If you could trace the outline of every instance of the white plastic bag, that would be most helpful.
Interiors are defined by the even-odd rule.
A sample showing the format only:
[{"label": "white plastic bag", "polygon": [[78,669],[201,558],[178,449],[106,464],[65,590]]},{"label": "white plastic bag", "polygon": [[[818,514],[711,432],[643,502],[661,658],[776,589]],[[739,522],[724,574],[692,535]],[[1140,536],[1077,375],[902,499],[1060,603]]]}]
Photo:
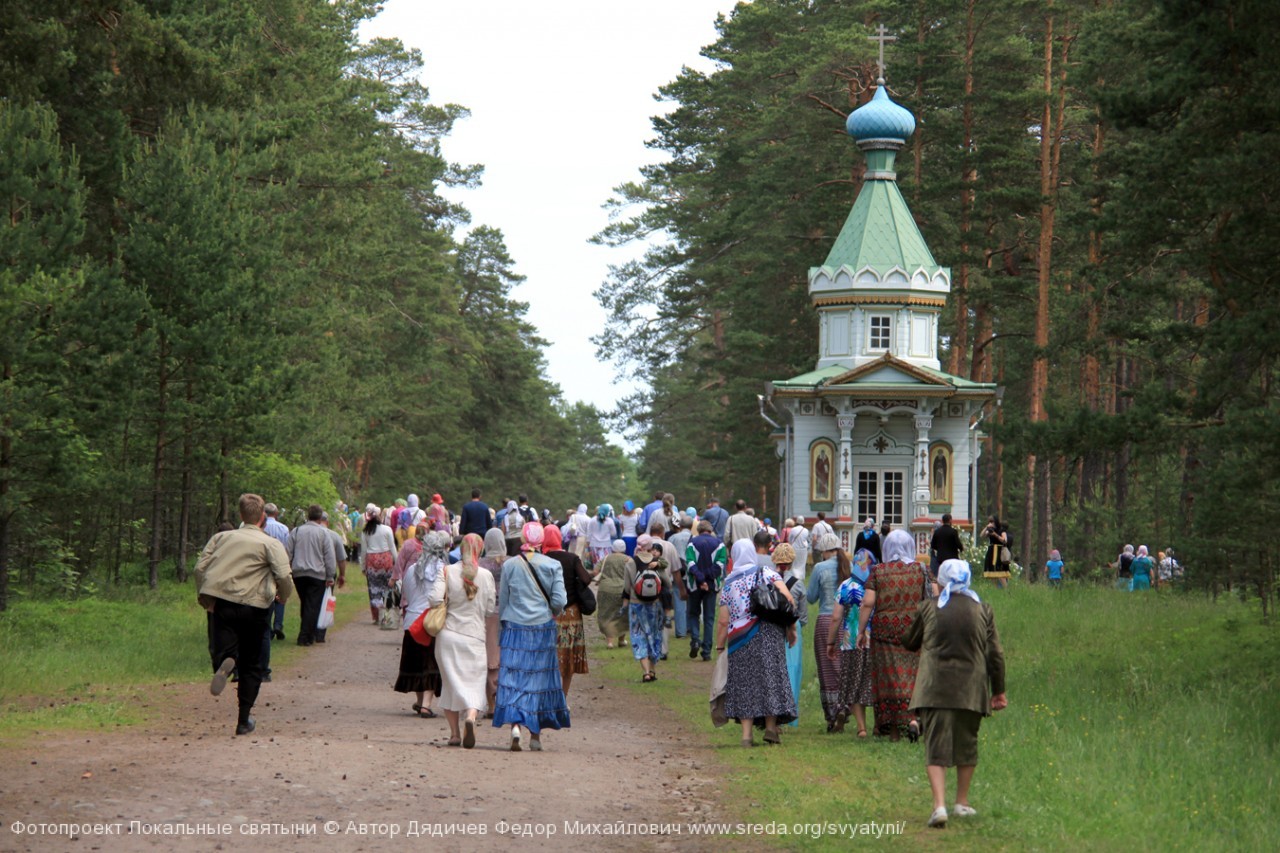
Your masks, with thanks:
[{"label": "white plastic bag", "polygon": [[333,587],[326,587],[316,627],[319,630],[325,630],[333,626],[336,607],[336,599],[333,593]]}]

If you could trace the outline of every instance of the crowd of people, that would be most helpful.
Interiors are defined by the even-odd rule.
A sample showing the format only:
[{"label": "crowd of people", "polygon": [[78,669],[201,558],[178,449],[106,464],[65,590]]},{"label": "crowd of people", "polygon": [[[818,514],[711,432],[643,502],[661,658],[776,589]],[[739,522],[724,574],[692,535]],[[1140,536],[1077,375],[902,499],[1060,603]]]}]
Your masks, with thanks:
[{"label": "crowd of people", "polygon": [[712,498],[700,512],[661,492],[642,508],[627,500],[617,512],[610,504],[537,512],[524,494],[490,508],[475,489],[470,500],[453,513],[437,493],[425,510],[412,493],[385,509],[370,502],[361,513],[338,505],[332,517],[319,506],[309,508],[306,522],[289,531],[256,494],[241,496],[241,528],[215,534],[201,555],[196,578],[209,618],[214,695],[239,673],[238,735],[255,730],[251,712],[262,679],[269,679],[269,642],[282,638],[280,612],[294,589],[300,600],[299,645],[325,642],[320,609],[327,588],[344,585],[347,562],[357,562],[367,582],[371,620],[403,634],[394,691],[413,695],[412,714],[448,719],[451,746],[473,748],[480,719],[510,733],[509,749],[541,751],[543,731],[570,727],[568,700],[574,675],[588,672],[584,619],[594,614],[607,648],[629,648],[643,683],[654,683],[677,641],[687,640],[690,660],[717,661],[718,713],[741,723],[743,746],[754,747],[757,728],[766,744],[781,744],[781,726],[797,724],[805,654],[799,640],[808,625],[826,732],[838,735],[852,716],[858,738],[923,739],[936,802],[930,825],[946,825],[941,789],[943,767],[958,766],[955,815],[973,814],[967,798],[981,717],[1004,706],[1003,659],[991,609],[978,600],[948,516],[933,537],[931,559],[920,560],[912,534],[867,520],[847,549],[826,517],[784,519],[779,528],[739,500],[730,512]]}]

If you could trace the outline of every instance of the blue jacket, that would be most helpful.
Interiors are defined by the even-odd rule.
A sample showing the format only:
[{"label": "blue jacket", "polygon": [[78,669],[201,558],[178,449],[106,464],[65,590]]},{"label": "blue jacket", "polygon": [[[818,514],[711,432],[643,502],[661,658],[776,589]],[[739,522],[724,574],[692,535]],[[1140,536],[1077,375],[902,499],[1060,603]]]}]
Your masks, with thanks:
[{"label": "blue jacket", "polygon": [[565,609],[567,598],[562,566],[558,561],[541,554],[530,553],[525,555],[541,583],[541,590],[525,564],[525,559],[518,557],[509,558],[503,565],[499,595],[499,616],[501,621],[524,625],[541,625],[551,620]]}]

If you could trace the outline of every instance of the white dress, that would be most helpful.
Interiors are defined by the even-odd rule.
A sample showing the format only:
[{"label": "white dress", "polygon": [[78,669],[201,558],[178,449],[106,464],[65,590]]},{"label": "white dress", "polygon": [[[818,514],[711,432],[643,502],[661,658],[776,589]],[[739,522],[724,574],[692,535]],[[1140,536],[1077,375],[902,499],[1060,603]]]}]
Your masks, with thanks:
[{"label": "white dress", "polygon": [[479,567],[475,579],[477,590],[474,599],[467,600],[462,580],[462,564],[452,564],[438,577],[431,591],[430,600],[433,607],[443,601],[447,584],[448,602],[445,626],[435,640],[435,656],[443,680],[439,706],[445,710],[463,712],[468,709],[485,710],[488,663],[486,647],[486,617],[496,611],[495,585],[491,571]]}]

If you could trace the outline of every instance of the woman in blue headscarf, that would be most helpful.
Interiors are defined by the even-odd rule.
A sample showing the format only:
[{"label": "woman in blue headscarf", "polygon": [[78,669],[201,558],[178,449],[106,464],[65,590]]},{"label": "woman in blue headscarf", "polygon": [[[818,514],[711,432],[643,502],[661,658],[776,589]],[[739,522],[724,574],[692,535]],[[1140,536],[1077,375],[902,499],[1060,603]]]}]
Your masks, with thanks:
[{"label": "woman in blue headscarf", "polygon": [[867,738],[866,707],[875,703],[870,648],[856,648],[855,643],[860,630],[859,613],[871,567],[874,563],[872,554],[865,549],[860,549],[849,564],[849,575],[843,578],[838,588],[828,633],[825,638],[827,658],[839,663],[837,712],[834,731],[841,732],[851,711],[855,719],[858,738]]},{"label": "woman in blue headscarf", "polygon": [[642,515],[632,500],[626,500],[623,505],[623,512],[617,515],[616,520],[618,524],[621,539],[624,543],[626,556],[634,556],[637,539],[640,534],[639,525]]}]

